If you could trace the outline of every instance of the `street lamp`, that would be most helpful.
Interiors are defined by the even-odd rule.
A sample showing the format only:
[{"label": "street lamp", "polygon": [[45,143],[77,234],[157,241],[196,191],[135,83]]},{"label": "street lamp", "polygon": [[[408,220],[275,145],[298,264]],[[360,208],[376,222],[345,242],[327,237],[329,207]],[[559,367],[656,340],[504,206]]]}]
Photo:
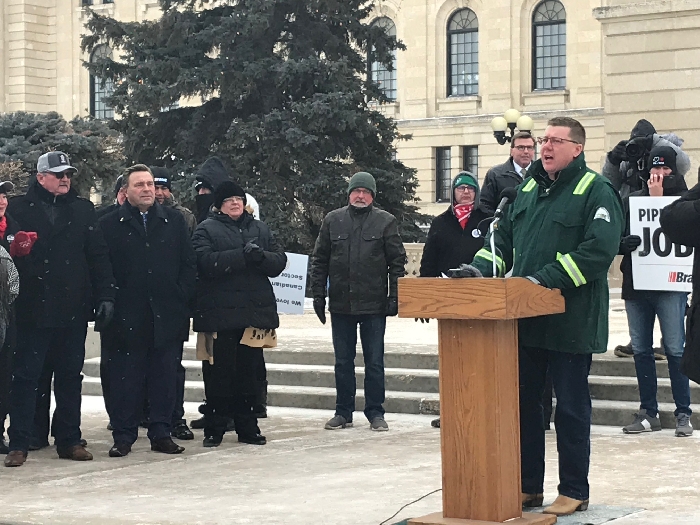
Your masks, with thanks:
[{"label": "street lamp", "polygon": [[[491,125],[494,136],[500,145],[504,144],[511,141],[516,129],[525,132],[531,132],[534,126],[533,120],[528,115],[521,115],[519,111],[514,109],[508,109],[503,116],[496,117],[491,121]],[[510,135],[505,134],[507,130],[510,130]]]}]

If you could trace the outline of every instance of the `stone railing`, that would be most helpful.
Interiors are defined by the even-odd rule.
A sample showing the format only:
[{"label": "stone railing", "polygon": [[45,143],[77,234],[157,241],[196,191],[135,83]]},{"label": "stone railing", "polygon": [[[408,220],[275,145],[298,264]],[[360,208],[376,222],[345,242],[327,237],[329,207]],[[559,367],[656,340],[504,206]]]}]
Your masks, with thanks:
[{"label": "stone railing", "polygon": [[[420,268],[420,263],[423,251],[424,243],[404,243],[404,247],[407,255],[406,274],[407,277],[418,277]],[[610,288],[621,288],[621,275],[619,268],[621,256],[617,256],[608,272],[608,280]]]}]

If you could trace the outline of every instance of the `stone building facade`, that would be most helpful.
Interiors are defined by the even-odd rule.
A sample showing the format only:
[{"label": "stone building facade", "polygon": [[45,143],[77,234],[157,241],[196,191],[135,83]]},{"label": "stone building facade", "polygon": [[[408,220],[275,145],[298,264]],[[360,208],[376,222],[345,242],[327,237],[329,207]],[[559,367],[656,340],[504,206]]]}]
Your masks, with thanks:
[{"label": "stone building facade", "polygon": [[[675,131],[684,138],[695,169],[700,159],[699,124],[693,117],[700,116],[700,0],[376,0],[373,19],[404,42],[408,50],[397,52],[394,72],[376,64],[370,69],[393,100],[381,109],[397,120],[400,131],[413,137],[398,144],[398,158],[418,170],[420,206],[431,215],[444,210],[444,184],[463,167],[475,169],[479,176],[508,157],[508,145],[500,146],[493,137],[489,122],[512,106],[535,120],[534,134],[541,135],[549,117],[565,115],[579,119],[587,128],[586,156],[592,168],[598,169],[606,151],[627,135],[637,118],[646,117],[662,132]],[[91,58],[80,52],[80,38],[86,18],[85,3],[99,12],[125,20],[146,20],[160,15],[157,0],[1,0],[0,15],[0,111],[57,111],[67,118],[77,115],[109,116],[109,109],[101,100],[105,86],[92,82],[81,62]],[[688,182],[696,181],[694,172]]]}]

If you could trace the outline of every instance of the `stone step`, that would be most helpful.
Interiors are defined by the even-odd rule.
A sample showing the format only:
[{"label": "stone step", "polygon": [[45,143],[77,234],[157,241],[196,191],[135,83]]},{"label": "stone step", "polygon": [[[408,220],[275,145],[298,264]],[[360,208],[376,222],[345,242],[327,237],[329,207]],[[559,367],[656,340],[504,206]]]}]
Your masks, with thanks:
[{"label": "stone step", "polygon": [[[326,388],[335,389],[334,366],[319,365],[275,364],[267,363],[268,384],[278,386]],[[399,368],[385,368],[385,384],[387,391],[412,392],[418,394],[437,394],[439,390],[438,370]],[[602,400],[639,402],[639,393],[636,377],[590,375],[589,382],[592,399]],[[673,403],[670,379],[659,377],[657,383],[657,398],[660,403]],[[199,382],[203,381],[200,361],[183,361],[186,371],[186,381]],[[99,377],[99,357],[86,360],[83,371],[86,376]],[[364,370],[361,366],[355,368],[358,389],[363,388]],[[700,400],[700,386],[691,382],[691,396]]]},{"label": "stone step", "polygon": [[[273,406],[334,410],[336,393],[334,388],[300,386],[270,385],[268,389],[268,405]],[[438,394],[424,394],[412,392],[404,392],[386,391],[386,400],[383,406],[387,412],[421,414],[435,414],[435,407],[439,405]],[[203,383],[195,381],[186,381],[185,388],[185,401],[201,402],[204,397]],[[99,378],[95,377],[85,376],[83,380],[83,394],[101,396],[102,392]],[[361,411],[364,407],[364,394],[363,390],[358,389],[356,396],[356,410]]]},{"label": "stone step", "polygon": [[[268,399],[270,406],[319,409],[333,411],[335,406],[335,390],[331,388],[270,385]],[[423,394],[387,391],[385,409],[390,413],[439,414],[439,400],[437,394]],[[637,401],[614,401],[597,399],[592,401],[592,424],[620,427],[630,423],[639,406]],[[674,405],[670,403],[660,403],[660,417],[663,428],[671,429],[675,428]],[[204,396],[203,384],[199,382],[186,382],[185,401],[200,402]],[[86,376],[83,381],[83,394],[101,396],[101,389],[99,378]],[[360,412],[364,406],[363,390],[358,390],[356,409]],[[695,429],[700,428],[700,416],[696,413],[690,418]]]},{"label": "stone step", "polygon": [[[284,344],[278,348],[265,350],[265,359],[267,364],[319,365],[334,366],[333,350],[330,341],[326,345],[315,344],[313,349],[304,348],[304,345]],[[437,370],[438,364],[437,347],[426,347],[412,344],[408,349],[404,346],[394,345],[387,345],[385,352],[385,368],[401,368]],[[612,357],[612,351],[604,356],[594,356],[591,368],[591,375],[610,376],[622,376],[635,377],[634,359],[630,358],[620,358]],[[194,361],[196,353],[193,345],[186,344],[183,355],[183,360]],[[657,377],[668,377],[668,368],[665,361],[657,361]],[[361,367],[365,365],[359,348],[355,366]]]},{"label": "stone step", "polygon": [[[335,388],[334,366],[312,365],[278,364],[267,363],[267,376],[269,385],[318,387],[325,388]],[[438,370],[432,370],[401,368],[385,368],[385,389],[394,391],[425,393],[438,393]],[[197,361],[182,361],[186,371],[186,381],[203,381],[201,362]],[[99,358],[92,358],[85,361],[83,372],[86,376],[99,377]],[[364,369],[356,366],[356,377],[358,388],[362,388],[364,380]]]}]

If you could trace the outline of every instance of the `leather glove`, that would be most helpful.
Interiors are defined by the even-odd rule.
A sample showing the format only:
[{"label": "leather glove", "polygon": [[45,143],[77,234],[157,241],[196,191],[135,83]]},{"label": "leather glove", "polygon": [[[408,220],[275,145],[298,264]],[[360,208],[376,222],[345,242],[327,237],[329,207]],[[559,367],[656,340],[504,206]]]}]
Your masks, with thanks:
[{"label": "leather glove", "polygon": [[262,248],[256,244],[250,241],[244,246],[244,256],[247,262],[255,263],[259,263],[263,261],[264,257],[264,252]]},{"label": "leather glove", "polygon": [[321,323],[325,325],[326,323],[326,312],[325,314],[326,301],[325,297],[316,297],[313,301],[313,307],[316,314]]},{"label": "leather glove", "polygon": [[418,322],[420,320],[421,323],[429,323],[430,319],[431,318],[414,318],[415,322]]},{"label": "leather glove", "polygon": [[398,299],[395,297],[389,297],[388,300],[386,310],[386,316],[397,316],[398,314]]},{"label": "leather glove", "polygon": [[475,267],[471,265],[466,264],[462,264],[456,269],[452,269],[448,270],[448,277],[453,278],[460,278],[483,277],[482,273]]},{"label": "leather glove", "polygon": [[99,332],[105,329],[111,322],[113,318],[114,314],[114,302],[110,301],[103,301],[99,303],[96,311],[95,320],[95,331]]},{"label": "leather glove", "polygon": [[23,257],[29,255],[35,242],[38,238],[37,232],[32,232],[18,231],[15,235],[10,247],[10,256],[14,258],[17,257]]},{"label": "leather glove", "polygon": [[620,246],[620,253],[625,254],[629,254],[636,250],[640,246],[642,242],[641,236],[633,235],[629,235],[621,239]]},{"label": "leather glove", "polygon": [[623,161],[628,160],[626,152],[626,148],[628,141],[622,139],[608,154],[608,160],[614,165],[619,165]]}]

